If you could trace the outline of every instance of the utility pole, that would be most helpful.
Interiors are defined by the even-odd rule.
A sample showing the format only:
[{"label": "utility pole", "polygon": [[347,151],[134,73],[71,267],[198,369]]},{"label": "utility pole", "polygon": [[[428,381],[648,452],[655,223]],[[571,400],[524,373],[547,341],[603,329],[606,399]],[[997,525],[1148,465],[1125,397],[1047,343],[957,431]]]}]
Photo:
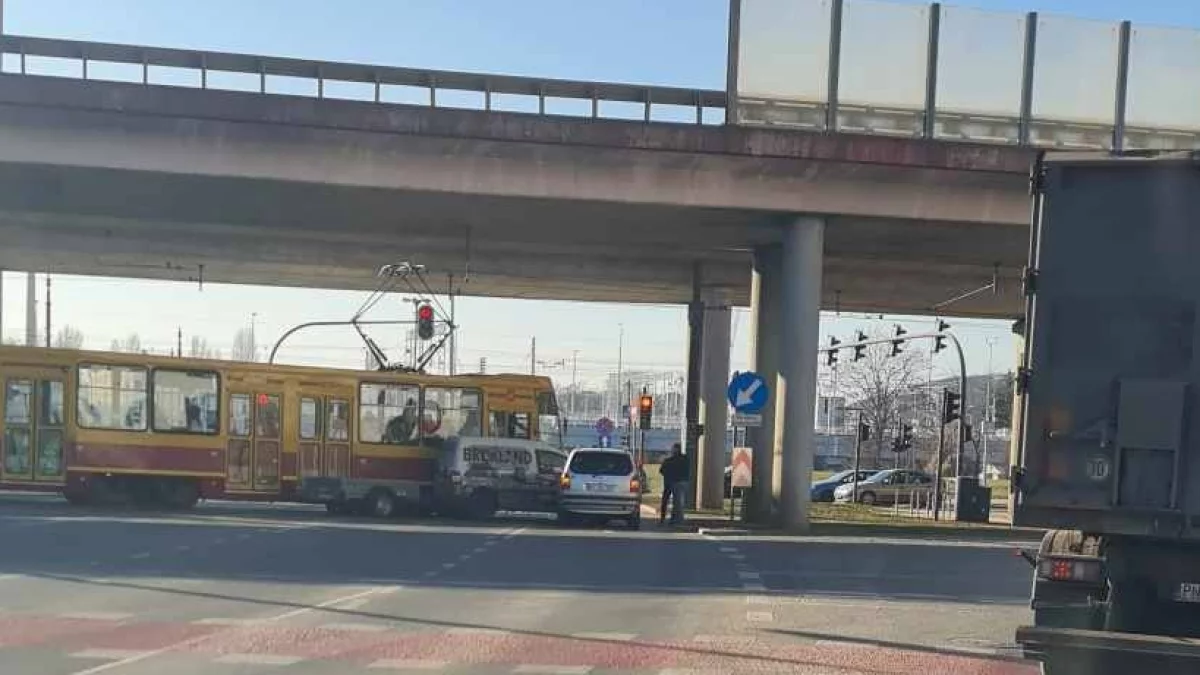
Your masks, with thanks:
[{"label": "utility pole", "polygon": [[250,332],[249,336],[250,342],[251,362],[256,361],[257,353],[257,346],[255,334],[256,327],[255,329],[257,313],[253,311],[251,315]]},{"label": "utility pole", "polygon": [[26,345],[31,347],[36,346],[37,317],[36,288],[36,275],[30,271],[26,276]]},{"label": "utility pole", "polygon": [[182,331],[181,326],[177,326],[177,357],[182,358]]},{"label": "utility pole", "polygon": [[531,337],[530,368],[530,375],[536,375],[536,337]]},{"label": "utility pole", "polygon": [[487,357],[480,357],[479,364],[479,374],[486,374],[487,366]]},{"label": "utility pole", "polygon": [[577,410],[576,406],[577,402],[577,357],[580,350],[573,350],[572,365],[572,379],[570,405],[571,417],[577,417]]},{"label": "utility pole", "polygon": [[47,273],[46,278],[45,328],[45,336],[44,343],[47,348],[51,348],[51,342],[52,338],[51,331],[51,277]]},{"label": "utility pole", "polygon": [[616,385],[614,394],[616,401],[616,415],[619,416],[623,410],[620,401],[620,382],[622,378],[623,370],[623,322],[619,326],[618,354],[617,357],[617,375],[615,385]]},{"label": "utility pole", "polygon": [[[4,331],[3,324],[3,269],[0,269],[0,344],[3,344]],[[2,20],[2,7],[0,7],[0,20]],[[2,34],[2,26],[0,26],[0,34]]]},{"label": "utility pole", "polygon": [[454,275],[450,273],[449,278],[450,333],[449,342],[449,365],[448,374],[452,376],[456,374],[457,352],[457,334],[456,313],[456,293],[453,284]]}]

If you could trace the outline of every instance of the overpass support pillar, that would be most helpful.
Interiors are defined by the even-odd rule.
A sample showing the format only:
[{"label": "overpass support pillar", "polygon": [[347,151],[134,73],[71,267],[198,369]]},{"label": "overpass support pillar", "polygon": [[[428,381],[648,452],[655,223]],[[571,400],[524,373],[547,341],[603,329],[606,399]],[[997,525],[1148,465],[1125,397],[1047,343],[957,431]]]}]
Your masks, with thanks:
[{"label": "overpass support pillar", "polygon": [[777,404],[777,423],[782,422],[782,443],[780,497],[781,524],[788,528],[806,530],[809,524],[809,490],[815,445],[814,426],[823,252],[824,218],[804,216],[785,224],[782,259],[781,320],[782,327]]},{"label": "overpass support pillar", "polygon": [[773,518],[778,503],[780,482],[778,476],[781,464],[781,447],[777,432],[782,430],[782,425],[776,425],[776,412],[780,348],[781,310],[780,306],[782,249],[779,245],[757,247],[754,252],[751,286],[751,329],[749,362],[752,369],[764,378],[772,393],[762,412],[762,426],[747,430],[748,445],[753,449],[753,487],[747,515],[753,522],[767,522]]},{"label": "overpass support pillar", "polygon": [[705,306],[701,355],[701,418],[705,431],[701,439],[696,478],[696,503],[703,509],[721,509],[724,502],[724,474],[728,419],[726,396],[730,363],[731,313],[727,300],[714,294],[705,298]]}]

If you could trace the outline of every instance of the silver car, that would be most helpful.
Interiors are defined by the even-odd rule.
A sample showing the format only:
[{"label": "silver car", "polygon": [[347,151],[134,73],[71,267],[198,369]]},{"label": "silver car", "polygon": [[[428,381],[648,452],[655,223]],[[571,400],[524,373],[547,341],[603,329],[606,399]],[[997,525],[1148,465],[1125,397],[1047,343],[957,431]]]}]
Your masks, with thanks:
[{"label": "silver car", "polygon": [[640,474],[630,454],[625,450],[602,448],[578,448],[570,453],[559,481],[558,519],[563,525],[586,521],[606,522],[615,519],[624,520],[631,529],[639,529],[642,486]]},{"label": "silver car", "polygon": [[[881,471],[858,483],[858,502],[868,505],[915,501],[924,503],[932,493],[933,478],[922,472],[904,469],[888,469]],[[835,489],[834,498],[836,502],[846,502],[854,500],[854,486],[852,481],[841,485]]]}]

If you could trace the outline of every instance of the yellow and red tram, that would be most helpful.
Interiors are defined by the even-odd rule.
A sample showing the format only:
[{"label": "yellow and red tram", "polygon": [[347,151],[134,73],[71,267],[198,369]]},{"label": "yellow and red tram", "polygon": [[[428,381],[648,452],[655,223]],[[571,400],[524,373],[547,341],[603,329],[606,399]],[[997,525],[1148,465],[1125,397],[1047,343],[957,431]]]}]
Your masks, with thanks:
[{"label": "yellow and red tram", "polygon": [[433,375],[380,371],[364,371],[74,350],[3,346],[0,351],[0,489],[60,491],[74,502],[117,500],[187,508],[200,498],[296,500],[300,483],[307,478],[333,478],[363,481],[430,481],[442,442],[453,436],[477,435],[557,441],[559,427],[555,397],[550,378],[527,375]]}]

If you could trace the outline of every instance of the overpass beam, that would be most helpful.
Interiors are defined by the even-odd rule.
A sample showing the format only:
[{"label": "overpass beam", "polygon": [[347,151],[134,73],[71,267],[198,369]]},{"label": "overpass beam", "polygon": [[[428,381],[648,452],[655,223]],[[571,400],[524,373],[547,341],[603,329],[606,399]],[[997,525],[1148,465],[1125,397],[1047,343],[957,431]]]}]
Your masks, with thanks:
[{"label": "overpass beam", "polygon": [[712,294],[705,299],[701,356],[701,390],[702,418],[705,431],[701,441],[696,484],[696,503],[705,509],[721,509],[724,502],[724,475],[728,420],[728,409],[726,397],[730,363],[731,313],[727,299]]},{"label": "overpass beam", "polygon": [[809,491],[815,443],[814,424],[816,397],[823,246],[825,220],[819,217],[803,216],[785,224],[782,262],[781,323],[781,350],[778,403],[781,407],[782,435],[780,502],[782,524],[790,529],[807,530],[809,523]]},{"label": "overpass beam", "polygon": [[752,369],[763,377],[772,393],[762,412],[762,426],[747,429],[747,440],[754,453],[752,484],[747,516],[754,522],[766,522],[773,518],[778,501],[780,481],[778,475],[781,465],[781,447],[777,432],[782,430],[782,426],[776,424],[777,415],[776,411],[780,352],[781,282],[782,248],[778,245],[760,246],[754,250],[751,284],[751,327],[749,363]]}]

